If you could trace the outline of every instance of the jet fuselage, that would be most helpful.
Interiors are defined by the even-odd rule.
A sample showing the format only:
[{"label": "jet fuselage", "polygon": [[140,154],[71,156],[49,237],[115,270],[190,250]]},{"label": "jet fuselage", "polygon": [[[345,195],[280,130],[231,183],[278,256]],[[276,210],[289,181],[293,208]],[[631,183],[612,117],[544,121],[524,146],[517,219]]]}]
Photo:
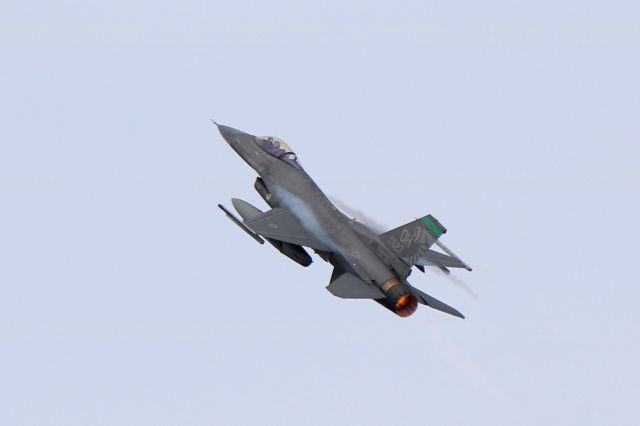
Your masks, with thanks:
[{"label": "jet fuselage", "polygon": [[360,224],[356,223],[338,210],[308,174],[302,168],[298,168],[267,153],[256,143],[256,137],[229,127],[219,125],[220,132],[229,144],[261,177],[277,203],[288,208],[309,232],[332,249],[334,261],[344,268],[356,272],[358,276],[379,286],[396,277],[396,273],[380,259],[370,243],[364,242],[363,238],[375,243],[377,236]]}]

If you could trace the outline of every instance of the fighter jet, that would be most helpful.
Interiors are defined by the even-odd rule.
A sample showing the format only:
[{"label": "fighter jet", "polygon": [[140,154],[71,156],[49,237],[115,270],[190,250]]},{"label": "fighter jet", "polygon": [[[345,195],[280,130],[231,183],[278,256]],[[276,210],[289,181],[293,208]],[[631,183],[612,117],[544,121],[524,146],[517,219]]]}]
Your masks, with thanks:
[{"label": "fighter jet", "polygon": [[[415,313],[418,303],[461,318],[465,318],[459,311],[415,288],[407,280],[414,266],[423,272],[426,266],[434,266],[448,273],[450,268],[464,268],[471,271],[470,267],[443,244],[439,238],[448,231],[434,216],[427,215],[384,233],[376,233],[367,225],[347,216],[336,207],[305,171],[293,150],[281,139],[271,136],[255,136],[227,126],[216,124],[224,140],[258,175],[254,187],[271,209],[265,212],[240,199],[232,199],[233,206],[242,219],[237,217],[220,203],[219,206],[231,220],[259,243],[267,241],[283,254],[304,267],[313,262],[305,246],[334,267],[327,289],[335,296],[346,299],[372,299],[402,318]],[[435,243],[444,253],[430,249]]]}]

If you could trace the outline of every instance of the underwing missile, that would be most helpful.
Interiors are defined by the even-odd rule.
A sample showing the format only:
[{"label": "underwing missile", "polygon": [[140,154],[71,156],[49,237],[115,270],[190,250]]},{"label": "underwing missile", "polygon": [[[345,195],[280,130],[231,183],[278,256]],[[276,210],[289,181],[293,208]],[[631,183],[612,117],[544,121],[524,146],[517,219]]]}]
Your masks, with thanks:
[{"label": "underwing missile", "polygon": [[264,240],[256,234],[245,225],[238,219],[227,209],[221,204],[218,204],[218,207],[225,212],[226,216],[242,229],[260,244],[264,244]]}]

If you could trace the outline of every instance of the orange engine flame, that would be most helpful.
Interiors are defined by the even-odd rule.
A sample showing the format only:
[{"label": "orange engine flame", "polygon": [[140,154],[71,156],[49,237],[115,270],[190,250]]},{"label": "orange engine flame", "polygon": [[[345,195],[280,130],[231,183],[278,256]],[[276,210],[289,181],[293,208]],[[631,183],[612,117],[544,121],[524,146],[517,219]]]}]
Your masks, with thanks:
[{"label": "orange engine flame", "polygon": [[417,299],[413,296],[409,295],[404,295],[399,298],[395,304],[395,313],[401,317],[408,317],[416,311],[418,303]]}]

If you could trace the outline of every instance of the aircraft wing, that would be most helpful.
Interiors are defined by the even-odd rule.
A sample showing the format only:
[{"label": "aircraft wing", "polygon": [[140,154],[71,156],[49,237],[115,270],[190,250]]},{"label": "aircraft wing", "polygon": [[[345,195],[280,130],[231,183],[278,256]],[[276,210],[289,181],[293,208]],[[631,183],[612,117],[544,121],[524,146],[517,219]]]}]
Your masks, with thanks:
[{"label": "aircraft wing", "polygon": [[324,251],[332,251],[329,247],[307,231],[304,228],[300,222],[288,209],[279,207],[244,221],[244,224],[257,234],[263,237]]}]

